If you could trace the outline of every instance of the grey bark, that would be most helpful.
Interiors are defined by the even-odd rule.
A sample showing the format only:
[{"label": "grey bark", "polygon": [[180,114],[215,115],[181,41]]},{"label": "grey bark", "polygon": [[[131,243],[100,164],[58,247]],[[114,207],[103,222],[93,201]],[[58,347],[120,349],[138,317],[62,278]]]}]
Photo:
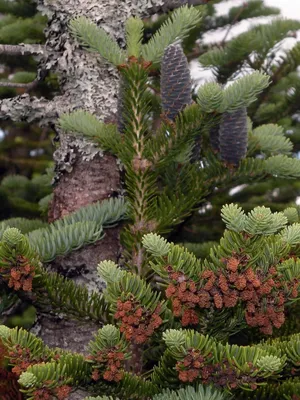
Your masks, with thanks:
[{"label": "grey bark", "polygon": [[13,55],[44,55],[45,50],[44,46],[40,45],[23,44],[15,45],[10,45],[0,44],[0,54]]},{"label": "grey bark", "polygon": [[[0,102],[0,118],[10,118],[16,121],[40,122],[42,124],[54,124],[61,113],[81,108],[97,115],[100,120],[116,122],[118,81],[118,74],[116,69],[102,60],[99,55],[82,50],[69,34],[68,23],[72,17],[83,15],[100,25],[122,45],[124,44],[124,23],[130,15],[148,17],[157,12],[165,11],[187,3],[187,0],[175,0],[171,1],[153,0],[36,0],[40,11],[47,15],[49,20],[46,36],[47,40],[43,51],[38,50],[41,70],[51,70],[60,76],[61,94],[50,101],[43,99],[31,98],[28,94],[9,99],[5,99]],[[60,147],[53,153],[56,164],[56,183],[53,202],[50,210],[49,219],[53,221],[87,204],[118,194],[121,190],[120,173],[117,161],[113,156],[100,151],[93,145],[83,139],[78,139],[60,132]],[[96,276],[95,270],[98,263],[105,258],[117,261],[120,249],[118,229],[107,231],[107,236],[101,241],[92,246],[76,252],[69,257],[60,258],[50,266],[53,269],[86,284],[90,288],[95,288]],[[93,324],[84,324],[68,320],[61,316],[40,315],[34,329],[49,346],[59,346],[75,351],[84,351],[93,334],[99,327]],[[84,398],[87,394],[82,391],[70,397],[74,399]],[[203,0],[192,0],[192,4],[202,4]]]},{"label": "grey bark", "polygon": [[57,107],[55,102],[49,102],[48,100],[41,98],[30,97],[29,94],[25,94],[11,98],[4,99],[0,101],[0,119],[10,119],[14,121],[25,121],[30,123],[39,122],[43,121],[43,124],[47,124],[56,121],[58,115],[57,112]]}]

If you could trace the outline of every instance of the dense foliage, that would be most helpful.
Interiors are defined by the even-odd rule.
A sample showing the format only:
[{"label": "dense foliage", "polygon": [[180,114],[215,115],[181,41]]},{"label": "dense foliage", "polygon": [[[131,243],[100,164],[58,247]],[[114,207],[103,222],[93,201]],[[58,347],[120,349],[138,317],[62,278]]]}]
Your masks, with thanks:
[{"label": "dense foliage", "polygon": [[[40,176],[51,164],[52,153],[51,130],[44,127],[43,129],[36,125],[23,122],[15,123],[8,119],[0,121],[0,195],[1,203],[0,220],[19,217],[36,218],[41,216],[38,202],[51,192],[51,177]],[[0,57],[1,66],[0,71],[0,99],[9,98],[30,92],[37,96],[51,97],[51,93],[55,87],[53,76],[45,76],[41,79],[43,74],[38,66],[38,59],[27,55],[23,57],[13,54],[6,54],[1,48]],[[19,43],[31,44],[32,43],[43,44],[45,40],[44,30],[46,26],[47,18],[38,13],[34,2],[21,0],[10,1],[2,0],[0,4],[1,19],[0,24],[0,45],[15,45]],[[36,74],[41,75],[38,80]]]},{"label": "dense foliage", "polygon": [[[124,168],[125,198],[114,198],[85,207],[51,224],[21,219],[3,223],[0,233],[0,274],[5,285],[1,305],[4,316],[17,299],[32,301],[37,309],[62,313],[64,317],[95,322],[100,328],[88,347],[87,355],[47,347],[41,339],[21,328],[0,327],[1,363],[10,367],[9,371],[2,369],[0,374],[7,379],[3,398],[66,399],[79,387],[87,389],[94,400],[125,399],[186,399],[217,400],[233,398],[296,400],[300,395],[299,374],[299,327],[295,312],[300,289],[300,226],[297,208],[289,207],[277,213],[262,205],[246,212],[236,204],[223,205],[221,214],[225,230],[219,242],[210,248],[205,257],[198,258],[184,247],[167,240],[174,229],[203,204],[208,196],[218,195],[218,190],[238,184],[273,178],[291,179],[300,177],[300,160],[292,157],[293,144],[279,125],[257,123],[251,110],[256,101],[272,85],[268,72],[251,71],[227,86],[220,85],[231,77],[224,65],[229,50],[213,50],[204,54],[208,60],[218,59],[219,81],[201,86],[193,98],[187,59],[184,50],[190,33],[198,33],[206,10],[204,6],[190,7],[184,6],[172,12],[150,39],[146,42],[143,20],[132,17],[126,23],[126,49],[122,48],[102,29],[82,16],[70,22],[70,31],[86,49],[97,52],[120,73],[120,85],[118,123],[105,123],[81,109],[61,116],[59,122],[62,129],[75,135],[84,135],[120,160]],[[105,232],[121,220],[125,220],[122,232],[123,257],[121,266],[107,259],[98,264],[98,275],[107,283],[103,293],[91,290],[47,269],[47,262],[102,239]],[[275,26],[283,36],[287,29],[282,21]],[[232,62],[240,63],[236,54]]]},{"label": "dense foliage", "polygon": [[[265,148],[265,152],[271,154],[273,150],[274,140],[281,149],[298,157],[299,147],[299,75],[297,71],[299,63],[299,43],[296,32],[299,28],[299,21],[276,19],[262,25],[252,19],[253,23],[249,30],[229,39],[231,31],[243,20],[261,15],[269,16],[278,14],[278,9],[265,6],[262,1],[250,1],[230,9],[229,14],[225,16],[215,16],[215,6],[210,4],[208,8],[209,17],[202,32],[206,34],[206,38],[210,38],[209,33],[223,24],[228,24],[224,32],[220,33],[217,43],[200,44],[189,57],[200,54],[199,61],[203,68],[207,68],[213,72],[214,79],[222,85],[254,70],[263,71],[269,75],[270,84],[247,109],[253,128],[257,128],[261,124],[278,124],[281,128],[281,132],[293,142],[293,147],[287,147],[283,140],[276,136],[272,138],[263,131],[256,131],[257,142],[273,140],[270,149]],[[223,225],[220,216],[220,211],[223,204],[233,202],[240,204],[248,212],[256,206],[263,204],[270,207],[272,211],[282,211],[288,206],[295,206],[295,201],[299,194],[299,184],[297,180],[289,181],[277,178],[262,181],[224,187],[220,188],[217,195],[209,196],[200,213],[195,213],[171,238],[177,242],[182,242],[197,255],[206,255],[209,248],[206,242],[219,240],[223,230]],[[211,131],[210,138],[212,147],[218,151],[219,138],[214,136],[214,132],[220,130],[218,126]],[[248,148],[248,155],[256,154],[256,147]],[[203,72],[199,72],[200,79]]]}]

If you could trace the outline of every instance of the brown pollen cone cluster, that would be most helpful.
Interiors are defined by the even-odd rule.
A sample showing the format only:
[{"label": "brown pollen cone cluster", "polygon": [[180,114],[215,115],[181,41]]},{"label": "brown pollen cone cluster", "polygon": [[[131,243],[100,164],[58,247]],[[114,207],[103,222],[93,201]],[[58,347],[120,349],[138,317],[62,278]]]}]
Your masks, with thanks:
[{"label": "brown pollen cone cluster", "polygon": [[[18,376],[20,376],[22,372],[26,371],[29,366],[40,363],[50,361],[49,357],[33,357],[31,353],[29,348],[23,348],[18,344],[14,346],[14,348],[9,351],[7,356],[10,365],[14,365],[12,372],[16,374]],[[56,359],[60,356],[58,355],[53,358]]]},{"label": "brown pollen cone cluster", "polygon": [[[33,278],[35,274],[34,270],[34,266],[31,265],[30,262],[26,257],[19,255],[17,257],[16,264],[12,266],[9,272],[8,285],[11,288],[15,290],[32,291],[32,284]],[[7,274],[7,268],[0,268],[0,273]]]},{"label": "brown pollen cone cluster", "polygon": [[[188,353],[183,360],[177,362],[175,367],[179,374],[179,380],[183,382],[193,382],[198,379],[200,379],[202,384],[212,384],[218,387],[223,388],[227,387],[231,389],[235,389],[241,385],[249,385],[253,391],[257,388],[255,377],[251,377],[250,374],[244,375],[239,372],[234,366],[230,365],[228,361],[224,359],[221,363],[211,363],[211,354],[208,354],[205,358],[200,351],[192,348],[188,350]],[[253,373],[256,369],[249,365]]]},{"label": "brown pollen cone cluster", "polygon": [[161,307],[159,304],[154,311],[154,312],[141,305],[139,301],[137,301],[133,296],[128,300],[124,301],[118,300],[117,305],[117,311],[114,316],[117,320],[121,320],[120,331],[124,333],[126,339],[139,344],[145,343],[149,337],[153,335],[155,329],[157,329],[163,322],[161,316],[160,318]]},{"label": "brown pollen cone cluster", "polygon": [[[95,355],[89,357],[89,359],[94,361],[98,365],[94,369],[92,375],[92,379],[96,381],[100,379],[101,375],[105,380],[110,381],[118,382],[123,379],[124,371],[124,363],[125,357],[124,353],[120,351],[118,347],[116,347],[100,351]],[[103,366],[99,368],[99,364]],[[102,371],[104,366],[104,372]]]},{"label": "brown pollen cone cluster", "polygon": [[248,267],[249,256],[233,252],[231,257],[221,260],[226,267],[217,271],[205,270],[199,277],[199,283],[188,278],[181,272],[173,270],[172,266],[167,266],[170,282],[166,290],[166,297],[171,299],[174,316],[181,317],[182,326],[197,325],[200,321],[196,310],[213,307],[218,309],[235,307],[239,301],[245,304],[245,318],[248,325],[252,327],[258,327],[262,333],[272,335],[273,327],[280,328],[285,320],[284,305],[288,298],[294,298],[298,296],[299,283],[296,279],[291,282],[286,282],[283,277],[274,266],[270,267],[266,273],[260,270],[254,271],[252,267]]},{"label": "brown pollen cone cluster", "polygon": [[38,389],[33,392],[33,399],[36,400],[52,400],[54,397],[59,400],[64,400],[68,398],[71,392],[71,387],[67,385],[61,385],[51,390],[48,388],[42,388]]},{"label": "brown pollen cone cluster", "polygon": [[299,281],[286,282],[281,274],[277,271],[275,267],[270,267],[266,273],[260,270],[254,271],[252,267],[247,267],[249,259],[246,255],[238,255],[234,252],[231,258],[221,260],[225,263],[225,270],[220,270],[215,273],[211,271],[206,271],[202,274],[202,278],[206,281],[204,288],[210,295],[210,299],[214,304],[216,308],[229,307],[234,307],[240,301],[245,303],[245,316],[247,324],[252,327],[258,327],[261,332],[265,334],[272,335],[273,327],[280,328],[285,320],[284,309],[284,305],[287,299],[287,293],[290,292],[292,297],[297,297],[298,291]]},{"label": "brown pollen cone cluster", "polygon": [[70,393],[71,393],[72,388],[69,386],[67,385],[63,385],[56,388],[55,388],[54,392],[58,400],[64,400],[68,398]]},{"label": "brown pollen cone cluster", "polygon": [[199,319],[195,309],[196,305],[202,308],[210,308],[210,297],[208,293],[199,287],[192,279],[188,279],[182,272],[177,272],[173,270],[172,266],[168,265],[167,269],[171,282],[166,290],[166,297],[171,299],[174,316],[181,317],[182,326],[195,325],[199,324]]},{"label": "brown pollen cone cluster", "polygon": [[183,382],[192,382],[199,377],[201,377],[201,372],[205,365],[205,360],[203,355],[201,355],[200,350],[190,349],[185,357],[182,361],[178,361],[175,368],[179,373],[179,379]]},{"label": "brown pollen cone cluster", "polygon": [[14,365],[12,372],[16,374],[18,376],[20,376],[22,372],[26,371],[29,366],[38,362],[42,362],[42,360],[38,360],[34,361],[31,359],[31,354],[29,349],[23,348],[19,345],[16,345],[14,351],[9,351],[8,354],[10,364]]},{"label": "brown pollen cone cluster", "polygon": [[33,392],[33,396],[34,400],[51,400],[51,393],[49,389],[45,388],[40,388],[42,389],[38,389]]}]

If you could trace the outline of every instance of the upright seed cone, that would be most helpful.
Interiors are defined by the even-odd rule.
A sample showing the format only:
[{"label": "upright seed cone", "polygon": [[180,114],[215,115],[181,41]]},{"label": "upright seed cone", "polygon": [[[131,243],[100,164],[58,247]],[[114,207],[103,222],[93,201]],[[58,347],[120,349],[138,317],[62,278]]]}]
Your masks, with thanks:
[{"label": "upright seed cone", "polygon": [[219,134],[220,152],[222,160],[230,164],[237,166],[241,160],[245,157],[247,149],[248,138],[247,131],[247,112],[246,107],[243,107],[231,113],[224,113],[221,120]]},{"label": "upright seed cone", "polygon": [[200,160],[201,152],[202,136],[199,135],[195,140],[194,145],[192,150],[191,161],[193,163],[194,163]]},{"label": "upright seed cone", "polygon": [[174,121],[179,112],[183,110],[185,106],[191,104],[192,100],[191,91],[191,80],[189,67],[187,59],[180,45],[171,45],[165,50],[161,66],[161,87],[162,109],[167,118]]},{"label": "upright seed cone", "polygon": [[209,133],[210,143],[213,150],[219,152],[220,150],[219,136],[220,124],[217,124],[210,128]]}]

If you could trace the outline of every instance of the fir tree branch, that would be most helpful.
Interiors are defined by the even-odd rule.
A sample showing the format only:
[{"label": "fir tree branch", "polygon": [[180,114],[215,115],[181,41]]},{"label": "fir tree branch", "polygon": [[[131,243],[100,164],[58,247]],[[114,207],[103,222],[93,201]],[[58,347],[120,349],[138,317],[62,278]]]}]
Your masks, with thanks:
[{"label": "fir tree branch", "polygon": [[[270,156],[278,154],[285,154],[290,155],[293,149],[293,144],[288,137],[285,136],[281,127],[273,124],[267,124],[259,127],[253,130],[252,134],[250,135],[249,139],[254,141],[255,149],[259,148],[262,153]],[[282,130],[280,134],[280,129]]]},{"label": "fir tree branch", "polygon": [[208,4],[206,3],[210,0],[165,0],[164,3],[164,7],[168,7],[170,9],[174,9],[175,7],[179,7],[185,4],[189,5],[190,6],[203,5]]},{"label": "fir tree branch", "polygon": [[33,365],[28,368],[27,371],[22,373],[18,382],[22,385],[24,391],[29,399],[35,397],[34,393],[40,389],[41,391],[41,395],[57,394],[55,389],[64,386],[72,384],[88,382],[90,380],[91,372],[91,365],[82,354],[61,354],[57,361],[52,361]]},{"label": "fir tree branch", "polygon": [[46,54],[45,47],[41,45],[35,44],[22,44],[18,45],[0,44],[0,54],[10,55],[14,56],[19,55],[41,55],[45,56]]},{"label": "fir tree branch", "polygon": [[89,221],[96,222],[98,226],[102,225],[106,228],[113,227],[120,221],[127,218],[127,207],[128,205],[122,197],[116,198],[111,198],[95,203],[85,206],[61,219],[55,221],[53,224],[57,229],[60,229],[67,225],[75,224],[77,222],[85,222]]},{"label": "fir tree branch", "polygon": [[226,40],[229,35],[230,32],[235,24],[238,20],[239,18],[242,14],[244,10],[248,7],[248,3],[244,3],[237,12],[234,18],[227,29],[225,34],[220,44],[222,46],[225,44]]},{"label": "fir tree branch", "polygon": [[282,72],[283,72],[285,68],[287,63],[286,62],[282,62],[282,63],[276,70],[271,77],[269,82],[269,86],[264,89],[259,95],[257,100],[253,106],[251,110],[252,115],[256,116],[256,113],[260,105],[267,102],[271,92],[275,85],[279,82],[282,77]]},{"label": "fir tree branch", "polygon": [[0,87],[12,87],[21,88],[25,88],[29,87],[32,83],[33,82],[29,83],[21,83],[5,81],[0,81]]},{"label": "fir tree branch", "polygon": [[52,122],[57,118],[59,105],[58,99],[51,101],[49,101],[43,98],[30,97],[27,93],[13,98],[7,98],[0,100],[0,120],[11,118],[10,119],[17,122],[19,121],[32,123],[33,122],[38,122],[43,121],[44,125],[51,121]]},{"label": "fir tree branch", "polygon": [[61,128],[67,131],[72,132],[76,134],[80,134],[93,139],[93,140],[98,141],[100,146],[105,150],[111,150],[114,154],[118,154],[118,150],[121,144],[121,137],[117,131],[117,127],[112,124],[105,124],[97,119],[97,117],[83,110],[79,110],[72,113],[60,115],[59,124]]},{"label": "fir tree branch", "polygon": [[226,394],[221,392],[217,389],[200,385],[196,389],[191,386],[186,387],[181,389],[176,392],[169,389],[164,390],[162,393],[153,397],[153,400],[193,400],[197,398],[204,400],[224,400],[228,398]]},{"label": "fir tree branch", "polygon": [[[96,322],[104,321],[107,322],[108,318],[108,308],[102,295],[95,291],[89,292],[85,286],[81,286],[66,278],[56,273],[50,273],[41,265],[40,260],[35,250],[31,245],[27,237],[21,234],[19,230],[15,228],[9,228],[4,232],[2,240],[0,243],[0,260],[1,278],[11,287],[17,292],[20,292],[30,300],[36,302],[36,305],[42,309],[51,307],[55,312],[62,312],[72,318],[84,319],[87,317]],[[58,245],[60,248],[63,241],[60,239]],[[69,224],[66,228],[70,228]]]},{"label": "fir tree branch", "polygon": [[[174,124],[163,123],[161,127],[153,138],[146,145],[146,151],[149,158],[157,166],[162,167],[173,161],[178,154],[187,143],[192,143],[195,138],[199,133],[206,122],[201,109],[196,105],[194,104],[186,107],[177,117]],[[169,131],[169,135],[165,134]]]},{"label": "fir tree branch", "polygon": [[40,268],[38,272],[39,276],[33,281],[33,290],[37,298],[36,306],[42,310],[49,307],[49,305],[54,312],[64,312],[67,318],[73,318],[81,320],[85,320],[87,318],[99,324],[108,322],[111,320],[109,311],[109,307],[104,298],[103,295],[95,291],[91,292],[84,286],[78,285],[71,280],[63,277],[56,273],[50,273],[43,268]]},{"label": "fir tree branch", "polygon": [[299,178],[300,176],[300,160],[295,158],[291,158],[284,155],[278,154],[280,155],[272,156],[265,160],[265,168],[266,172],[271,174],[277,177],[292,179]]},{"label": "fir tree branch", "polygon": [[201,12],[197,9],[189,8],[186,6],[178,9],[172,13],[172,15],[161,27],[150,40],[149,42],[142,47],[142,54],[144,59],[158,65],[161,60],[164,50],[171,44],[180,39],[184,39],[195,26],[200,23],[202,16]]},{"label": "fir tree branch", "polygon": [[98,52],[105,59],[111,63],[116,66],[125,63],[126,59],[126,54],[118,45],[103,29],[98,27],[88,19],[85,17],[78,17],[70,21],[70,29],[74,37],[75,37],[89,50]]},{"label": "fir tree branch", "polygon": [[28,234],[30,244],[37,252],[41,260],[46,263],[51,261],[60,255],[64,255],[70,252],[89,244],[94,243],[104,237],[102,226],[100,226],[96,223],[91,221],[87,221],[83,222],[78,222],[71,225],[61,226],[59,230],[53,225],[48,229],[39,229]]},{"label": "fir tree branch", "polygon": [[126,176],[127,190],[129,201],[129,214],[133,222],[128,228],[125,235],[127,243],[126,244],[131,252],[133,263],[141,274],[144,255],[139,242],[142,234],[155,229],[156,221],[150,221],[151,200],[154,196],[157,190],[156,175],[152,168],[152,163],[146,156],[146,151],[147,140],[152,140],[148,134],[150,109],[149,98],[147,94],[148,87],[147,86],[148,74],[143,65],[132,63],[124,73],[125,84],[124,97],[124,121],[126,121],[124,139],[128,151],[123,157],[126,167]]},{"label": "fir tree branch", "polygon": [[126,218],[126,212],[127,208],[123,198],[111,198],[101,202],[95,203],[82,208],[51,224],[28,233],[28,238],[31,245],[38,253],[43,262],[50,262],[59,255],[64,255],[73,250],[81,248],[85,245],[93,243],[103,238],[103,226],[108,227],[112,227],[119,221]]},{"label": "fir tree branch", "polygon": [[19,217],[15,218],[11,218],[0,222],[0,239],[1,241],[4,231],[8,228],[16,228],[20,230],[22,234],[26,234],[36,229],[44,228],[48,226],[48,224],[44,222],[39,219],[27,219]]},{"label": "fir tree branch", "polygon": [[140,56],[142,41],[143,37],[144,29],[143,21],[141,19],[132,17],[127,20],[126,25],[126,36],[127,54],[129,57],[133,56],[137,58]]},{"label": "fir tree branch", "polygon": [[4,87],[21,88],[26,89],[25,93],[26,92],[27,93],[33,90],[38,84],[39,80],[37,79],[34,80],[34,81],[27,83],[23,83],[4,81],[0,81],[0,87]]},{"label": "fir tree branch", "polygon": [[241,78],[236,81],[230,86],[224,90],[223,100],[220,106],[220,112],[231,112],[238,109],[242,107],[246,107],[256,100],[259,93],[269,86],[269,77],[265,74],[255,71],[254,73],[245,76]]}]

